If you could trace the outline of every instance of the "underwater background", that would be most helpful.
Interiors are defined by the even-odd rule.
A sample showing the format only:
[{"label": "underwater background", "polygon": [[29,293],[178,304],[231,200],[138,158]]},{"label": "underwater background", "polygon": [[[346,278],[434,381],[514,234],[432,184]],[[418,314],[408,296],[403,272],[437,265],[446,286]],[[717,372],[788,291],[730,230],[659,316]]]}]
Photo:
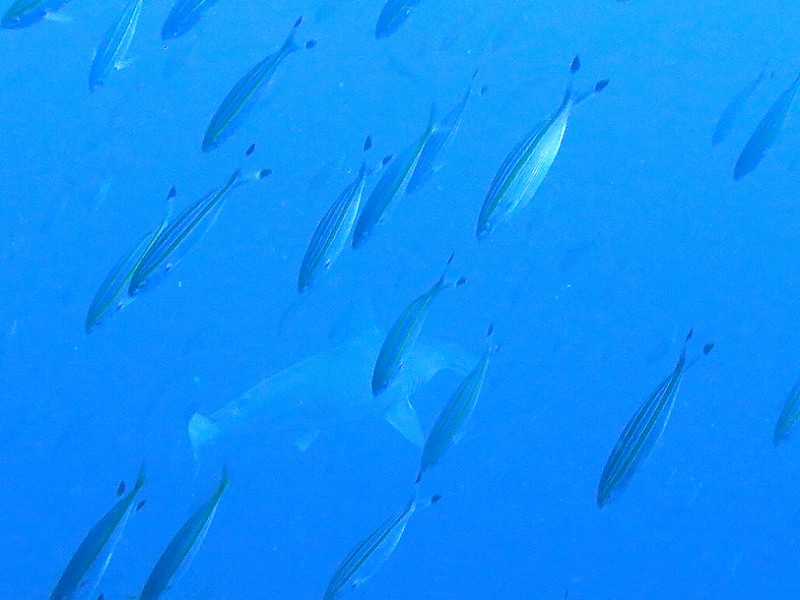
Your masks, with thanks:
[{"label": "underwater background", "polygon": [[[800,595],[796,566],[800,552],[800,442],[772,443],[775,421],[800,372],[800,213],[797,209],[798,126],[791,114],[758,168],[737,182],[731,177],[738,154],[775,99],[790,86],[797,72],[798,3],[576,0],[506,1],[422,0],[396,32],[377,40],[374,32],[383,1],[218,0],[186,35],[165,41],[159,37],[171,0],[145,0],[126,62],[90,94],[87,78],[95,49],[123,3],[73,0],[52,20],[0,33],[0,390],[0,599],[47,598],[90,527],[114,504],[120,479],[130,487],[143,460],[149,479],[99,588],[106,600],[137,597],[155,561],[182,522],[215,491],[224,462],[232,480],[197,557],[167,596],[174,599],[319,598],[349,550],[408,501],[419,465],[419,450],[378,417],[324,427],[307,450],[299,452],[290,433],[265,433],[258,423],[205,453],[194,454],[186,427],[193,413],[211,414],[267,377],[335,344],[368,321],[385,331],[412,300],[436,281],[453,251],[450,273],[468,282],[436,299],[424,332],[480,357],[490,322],[498,345],[467,432],[423,481],[442,500],[414,515],[396,549],[355,596],[390,599],[485,599],[790,598]],[[350,249],[300,297],[296,284],[300,263],[317,222],[361,165],[363,139],[371,134],[373,163],[414,143],[425,129],[432,102],[441,116],[462,98],[476,69],[475,86],[458,131],[425,188],[404,197],[362,248]],[[177,211],[216,188],[242,163],[273,170],[268,179],[233,192],[214,226],[167,278],[88,335],[84,330],[87,307],[114,262],[164,219],[167,191],[175,184]],[[581,91],[608,77],[609,88],[573,111],[558,156],[533,200],[485,239],[476,240],[475,225],[482,201],[507,153],[539,122],[558,108],[575,54],[583,63],[574,84]],[[716,348],[687,372],[666,430],[623,494],[601,510],[594,499],[602,469],[627,420],[673,368],[689,329]],[[287,58],[264,98],[224,145],[204,154],[200,144],[209,119],[238,78],[281,44],[300,15],[299,38],[318,43]],[[459,375],[442,371],[411,397],[425,432],[459,383]],[[727,104],[766,67],[771,72],[744,103],[728,139],[714,148],[710,135]]]}]

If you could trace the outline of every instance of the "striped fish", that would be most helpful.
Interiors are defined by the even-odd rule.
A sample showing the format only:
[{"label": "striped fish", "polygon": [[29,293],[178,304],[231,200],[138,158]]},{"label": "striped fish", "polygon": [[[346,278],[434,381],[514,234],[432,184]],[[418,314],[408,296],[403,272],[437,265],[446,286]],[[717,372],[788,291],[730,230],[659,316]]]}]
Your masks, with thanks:
[{"label": "striped fish", "polygon": [[[309,286],[320,267],[329,268],[342,252],[352,231],[361,201],[367,175],[366,163],[364,160],[355,179],[346,187],[342,191],[318,224],[310,241],[302,262],[298,278],[297,290],[301,293]],[[369,150],[371,143],[371,138],[367,137],[364,146],[365,151]]]},{"label": "striped fish", "polygon": [[176,38],[185,34],[198,23],[203,13],[214,5],[218,0],[176,0],[161,29],[161,39],[166,40]]},{"label": "striped fish", "polygon": [[60,10],[69,0],[16,0],[7,10],[0,19],[0,27],[7,29],[15,29],[27,27],[49,18]]},{"label": "striped fish", "polygon": [[494,178],[485,198],[477,221],[476,234],[479,240],[485,238],[498,224],[506,221],[516,212],[525,208],[535,194],[551,167],[559,151],[572,109],[585,100],[603,90],[608,84],[608,80],[601,80],[596,83],[593,90],[575,96],[573,92],[573,78],[580,68],[580,58],[576,56],[571,63],[569,81],[561,104],[554,114],[540,123],[508,154]]},{"label": "striped fish", "polygon": [[[281,48],[277,52],[266,57],[256,65],[237,82],[227,95],[213,116],[203,138],[202,147],[203,152],[207,152],[218,147],[232,135],[246,117],[263,94],[267,91],[275,77],[278,68],[285,58],[301,48],[294,39],[297,28],[302,24],[302,16],[297,20]],[[312,40],[305,42],[305,48],[313,48],[317,43]]]},{"label": "striped fish", "polygon": [[800,73],[791,85],[779,96],[759,123],[741,152],[734,167],[733,178],[738,181],[754,170],[777,140],[795,100],[797,93],[800,88]]},{"label": "striped fish", "polygon": [[153,288],[183,259],[186,254],[213,226],[223,206],[229,192],[250,181],[262,180],[272,172],[268,168],[251,175],[242,176],[241,170],[237,169],[222,187],[207,194],[176,217],[152,242],[140,260],[130,278],[128,292],[130,296],[134,296],[145,287]]},{"label": "striped fish", "polygon": [[124,496],[96,523],[83,540],[70,560],[50,596],[50,600],[94,600],[100,582],[104,574],[115,548],[122,536],[129,517],[136,508],[135,500],[138,493],[146,482],[143,466],[139,472],[134,488]]},{"label": "striped fish", "polygon": [[[461,278],[456,281],[447,280],[447,269],[430,289],[415,299],[404,311],[392,325],[385,337],[377,357],[373,371],[371,386],[373,396],[377,396],[383,393],[389,387],[403,367],[403,362],[413,348],[419,337],[433,301],[442,290],[454,288],[462,285],[466,282],[466,278]],[[447,262],[448,267],[455,254],[451,254]]]},{"label": "striped fish", "polygon": [[192,514],[173,537],[159,558],[145,584],[139,600],[157,600],[167,589],[171,589],[180,576],[187,571],[191,564],[207,534],[211,523],[216,513],[220,499],[230,483],[227,468],[225,468],[219,485],[214,494]]},{"label": "striped fish", "polygon": [[759,76],[748,83],[730,102],[723,111],[715,127],[712,137],[712,145],[716,146],[722,143],[729,135],[745,104],[757,88],[763,81],[772,76],[765,68],[759,75]]},{"label": "striped fish", "polygon": [[428,140],[435,131],[435,106],[432,106],[426,131],[415,143],[404,151],[389,164],[368,198],[356,222],[353,233],[352,247],[356,248],[363,244],[376,225],[384,221],[400,197],[405,193]]},{"label": "striped fish", "polygon": [[493,326],[490,326],[487,335],[486,349],[480,361],[464,379],[437,417],[424,445],[420,461],[420,467],[417,477],[417,483],[421,480],[422,476],[431,466],[435,465],[444,453],[453,445],[457,444],[463,437],[466,431],[466,427],[472,415],[481,392],[488,368],[490,358],[499,347],[492,343],[493,331]]},{"label": "striped fish", "polygon": [[777,446],[789,437],[792,429],[800,416],[800,380],[794,386],[786,399],[775,426],[773,441],[774,445]]},{"label": "striped fish", "polygon": [[[411,517],[417,508],[421,505],[415,494],[398,514],[384,522],[357,545],[342,562],[331,579],[322,600],[336,600],[344,597],[351,592],[376,573],[379,568],[391,555],[399,542]],[[430,505],[438,501],[439,497],[435,496],[423,504]]]},{"label": "striped fish", "polygon": [[477,72],[475,70],[467,90],[462,98],[438,124],[426,143],[406,189],[406,194],[414,194],[429,180],[431,175],[440,169],[439,161],[453,140],[460,126],[464,109],[472,93],[472,89]]},{"label": "striped fish", "polygon": [[[602,508],[623,491],[635,472],[644,461],[656,442],[661,437],[671,414],[682,378],[688,369],[685,346],[672,372],[666,377],[626,424],[603,470],[598,487],[596,499],[598,507]],[[708,344],[703,348],[704,355],[711,351],[713,344]],[[687,343],[692,337],[691,330],[686,339]]]},{"label": "striped fish", "polygon": [[129,0],[120,15],[106,32],[97,49],[91,67],[89,77],[89,89],[93,92],[95,88],[103,83],[105,78],[112,69],[120,70],[126,66],[126,57],[133,39],[141,12],[142,0]]},{"label": "striped fish", "polygon": [[420,0],[387,0],[382,9],[377,21],[375,31],[375,39],[381,39],[387,37],[396,32],[399,28],[407,19],[412,11],[419,4]]},{"label": "striped fish", "polygon": [[153,232],[148,232],[119,260],[109,272],[97,291],[88,309],[85,321],[85,330],[87,334],[92,332],[108,315],[112,309],[119,311],[135,299],[127,294],[131,278],[142,258],[167,226],[171,213],[172,201],[176,193],[174,185],[170,190],[167,197],[167,215],[158,229]]}]

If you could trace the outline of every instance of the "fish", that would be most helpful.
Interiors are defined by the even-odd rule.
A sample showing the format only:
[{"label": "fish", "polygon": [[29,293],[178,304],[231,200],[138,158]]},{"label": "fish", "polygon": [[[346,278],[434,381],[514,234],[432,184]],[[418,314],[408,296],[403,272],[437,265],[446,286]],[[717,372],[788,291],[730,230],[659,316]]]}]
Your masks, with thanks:
[{"label": "fish", "polygon": [[220,499],[228,487],[230,482],[227,468],[224,468],[220,483],[215,493],[192,514],[173,537],[157,561],[144,586],[139,600],[158,600],[166,590],[171,589],[180,576],[187,571],[196,555],[206,536],[211,523],[216,513]]},{"label": "fish", "polygon": [[383,523],[355,546],[340,564],[331,579],[322,600],[336,600],[345,596],[373,576],[391,555],[399,542],[413,514],[421,504],[427,505],[433,504],[439,500],[440,496],[433,496],[430,500],[420,503],[415,492],[400,512]]},{"label": "fish", "polygon": [[364,323],[353,335],[266,378],[208,416],[196,412],[190,419],[188,429],[195,458],[210,444],[254,427],[267,431],[270,438],[283,434],[290,436],[300,451],[308,449],[321,431],[347,423],[357,422],[369,418],[384,419],[413,444],[421,447],[424,440],[418,417],[410,401],[411,396],[443,369],[464,376],[469,372],[476,359],[456,345],[422,336],[406,358],[403,369],[390,388],[376,402],[369,390],[372,368],[384,337],[383,333],[372,323]]},{"label": "fish", "polygon": [[6,29],[16,29],[28,27],[42,21],[50,18],[67,4],[68,0],[16,0],[6,11],[0,19],[0,27]]},{"label": "fish", "polygon": [[[303,293],[310,284],[321,267],[329,269],[344,249],[352,232],[360,205],[368,172],[366,161],[362,161],[359,171],[354,180],[344,188],[318,224],[312,236],[303,259],[298,277],[297,289],[299,293]],[[366,152],[371,145],[371,138],[369,136],[363,145]]]},{"label": "fish", "polygon": [[139,261],[129,279],[128,294],[132,297],[137,295],[141,290],[154,287],[176,266],[180,263],[190,249],[203,238],[213,226],[224,204],[229,192],[249,182],[262,180],[271,174],[271,170],[265,169],[243,176],[241,169],[236,169],[223,186],[205,195],[192,205],[187,208],[166,226],[152,242]]},{"label": "fish", "polygon": [[[682,379],[688,367],[686,345],[692,337],[691,330],[685,340],[684,347],[673,370],[658,386],[630,419],[623,430],[603,470],[597,491],[596,500],[598,507],[602,508],[621,493],[625,488],[636,471],[643,463],[656,442],[661,436],[669,420]],[[703,357],[713,349],[713,344],[706,344],[703,348]]]},{"label": "fish", "polygon": [[387,0],[380,13],[376,24],[375,33],[375,39],[381,39],[385,38],[396,32],[399,28],[408,18],[411,13],[418,5],[421,0]]},{"label": "fish", "polygon": [[142,0],[128,0],[122,12],[106,32],[97,49],[91,67],[89,77],[89,88],[92,93],[96,87],[102,84],[112,68],[119,71],[127,65],[126,58],[133,39],[141,12]]},{"label": "fish", "polygon": [[436,282],[424,293],[414,299],[392,325],[386,335],[379,351],[372,374],[371,387],[373,396],[377,396],[385,392],[403,369],[406,358],[411,351],[420,335],[432,302],[442,290],[462,286],[466,281],[465,277],[452,281],[447,279],[447,269],[455,254],[451,254],[444,272]]},{"label": "fish", "polygon": [[421,137],[413,144],[391,161],[370,194],[356,222],[353,232],[352,247],[357,248],[364,243],[376,225],[384,221],[389,213],[389,209],[394,207],[398,199],[405,194],[408,186],[428,140],[436,130],[435,123],[435,104],[431,109],[427,128]]},{"label": "fish", "polygon": [[752,80],[743,88],[739,92],[729,103],[723,111],[715,127],[712,137],[712,145],[717,146],[723,142],[729,135],[745,104],[760,84],[773,75],[764,68],[756,78]]},{"label": "fish", "polygon": [[570,115],[574,107],[605,89],[609,83],[607,79],[599,80],[591,91],[585,92],[576,96],[573,90],[573,80],[580,67],[580,60],[577,55],[571,63],[569,80],[561,104],[553,115],[540,123],[523,139],[514,148],[506,157],[494,178],[482,204],[476,228],[476,238],[483,239],[499,224],[508,220],[515,213],[525,208],[535,194],[551,167],[559,151]]},{"label": "fish", "polygon": [[146,252],[158,238],[167,226],[171,213],[173,200],[176,194],[175,186],[172,186],[167,195],[167,212],[159,228],[142,236],[137,242],[112,268],[108,273],[95,294],[86,315],[84,329],[88,335],[100,325],[113,309],[120,310],[132,302],[134,298],[128,295],[127,291],[133,274]]},{"label": "fish", "polygon": [[[438,124],[426,142],[405,192],[410,195],[416,193],[430,178],[432,174],[440,169],[438,161],[452,142],[460,126],[464,110],[468,101],[472,94],[472,90],[477,70],[473,74],[467,90],[462,98]],[[486,89],[482,87],[481,94]]]},{"label": "fish", "polygon": [[500,347],[492,342],[494,329],[491,325],[487,333],[486,347],[480,361],[464,379],[438,415],[429,433],[422,451],[419,471],[415,482],[419,483],[424,473],[431,467],[436,464],[449,447],[458,443],[463,437],[466,431],[466,427],[474,411],[483,386],[491,357]]},{"label": "fish", "polygon": [[754,170],[777,140],[793,104],[800,86],[800,73],[793,82],[775,101],[754,130],[740,154],[734,167],[733,180],[740,180]]},{"label": "fish", "polygon": [[800,381],[798,381],[791,390],[786,399],[779,415],[775,426],[773,438],[773,443],[776,447],[789,437],[792,429],[800,416]]},{"label": "fish", "polygon": [[[208,152],[217,148],[233,134],[274,80],[278,68],[285,58],[301,48],[295,40],[296,31],[303,21],[301,17],[296,20],[291,31],[278,51],[266,57],[245,74],[234,86],[226,96],[214,114],[204,135],[202,146],[202,152]],[[314,48],[317,43],[313,40],[308,40],[303,47],[309,49]]]},{"label": "fish", "polygon": [[195,26],[199,21],[204,12],[211,8],[219,0],[176,0],[163,25],[161,31],[161,40],[166,40],[172,39],[182,36]]},{"label": "fish", "polygon": [[133,510],[135,498],[146,482],[144,466],[141,466],[134,488],[117,501],[113,507],[95,524],[83,540],[67,565],[51,594],[50,600],[72,600],[93,598],[115,549],[124,532],[126,525]]}]

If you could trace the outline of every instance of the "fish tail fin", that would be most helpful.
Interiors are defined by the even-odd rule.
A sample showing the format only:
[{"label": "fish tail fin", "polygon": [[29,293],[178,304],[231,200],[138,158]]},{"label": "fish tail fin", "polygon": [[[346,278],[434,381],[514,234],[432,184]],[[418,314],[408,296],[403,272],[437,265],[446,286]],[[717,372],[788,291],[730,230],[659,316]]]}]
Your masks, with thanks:
[{"label": "fish tail fin", "polygon": [[489,327],[487,331],[486,340],[486,353],[491,356],[499,350],[500,345],[493,342],[494,334],[494,324],[492,323]]},{"label": "fish tail fin", "polygon": [[303,16],[300,16],[295,22],[282,47],[281,51],[288,53],[296,51],[302,48],[310,49],[314,48],[317,44],[316,40],[310,39],[299,45],[295,38],[296,32],[302,23],[303,21]]},{"label": "fish tail fin", "polygon": [[582,93],[573,100],[575,105],[579,104],[588,99],[598,94],[604,90],[608,85],[610,81],[609,79],[603,79],[597,81],[592,89],[586,91]]},{"label": "fish tail fin", "polygon": [[214,440],[219,435],[219,429],[218,425],[208,418],[196,412],[189,421],[188,429],[193,452],[196,459],[199,455],[200,448],[204,445]]},{"label": "fish tail fin", "polygon": [[579,71],[581,67],[581,62],[578,54],[572,60],[570,64],[570,71],[568,81],[565,89],[564,96],[564,102],[568,101],[572,98],[573,94],[574,82],[575,74]]},{"label": "fish tail fin", "polygon": [[145,461],[143,460],[140,466],[139,473],[138,471],[137,477],[134,488],[134,493],[139,490],[144,486],[147,481],[146,476]]}]

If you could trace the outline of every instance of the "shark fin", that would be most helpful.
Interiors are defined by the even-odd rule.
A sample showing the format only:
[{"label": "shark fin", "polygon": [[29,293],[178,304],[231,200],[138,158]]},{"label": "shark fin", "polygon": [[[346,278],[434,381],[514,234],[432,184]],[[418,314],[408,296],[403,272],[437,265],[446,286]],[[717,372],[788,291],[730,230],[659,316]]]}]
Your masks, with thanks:
[{"label": "shark fin", "polygon": [[200,447],[213,440],[218,436],[219,429],[216,423],[199,413],[195,413],[191,418],[189,422],[188,428],[190,439],[195,457],[199,454]]},{"label": "shark fin", "polygon": [[385,420],[414,445],[421,447],[424,442],[424,438],[421,426],[416,411],[410,403],[408,397],[403,397],[391,406],[384,415]]}]

